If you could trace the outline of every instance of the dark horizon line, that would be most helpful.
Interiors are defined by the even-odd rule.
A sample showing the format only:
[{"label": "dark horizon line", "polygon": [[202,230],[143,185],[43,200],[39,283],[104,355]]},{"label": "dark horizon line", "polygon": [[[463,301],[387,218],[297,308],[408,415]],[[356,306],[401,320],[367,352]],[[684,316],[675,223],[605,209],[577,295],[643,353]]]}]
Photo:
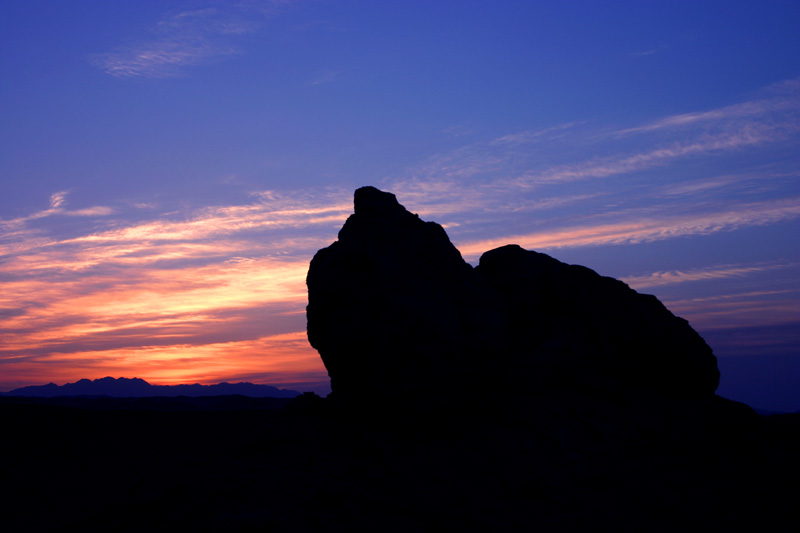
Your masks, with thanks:
[{"label": "dark horizon line", "polygon": [[222,389],[226,390],[225,394],[237,394],[229,390],[237,390],[244,395],[272,396],[276,395],[285,396],[296,396],[302,394],[298,391],[267,384],[261,384],[243,381],[234,383],[225,381],[213,384],[187,383],[171,385],[154,385],[141,378],[136,377],[130,378],[105,376],[107,377],[93,379],[83,378],[77,381],[58,385],[53,382],[42,385],[34,385],[24,386],[0,393],[4,396],[49,396],[104,395],[136,396],[179,395],[178,393],[191,393],[205,395],[216,392]]}]

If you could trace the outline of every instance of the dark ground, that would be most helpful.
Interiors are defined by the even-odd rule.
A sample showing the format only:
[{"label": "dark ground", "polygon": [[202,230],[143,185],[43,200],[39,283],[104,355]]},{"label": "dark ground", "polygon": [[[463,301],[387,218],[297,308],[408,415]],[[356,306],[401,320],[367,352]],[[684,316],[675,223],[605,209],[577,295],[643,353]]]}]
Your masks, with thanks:
[{"label": "dark ground", "polygon": [[532,400],[528,405],[511,409],[477,404],[461,413],[389,414],[365,410],[345,415],[328,401],[307,395],[293,401],[222,397],[214,399],[78,399],[44,400],[0,398],[3,436],[1,531],[101,530],[106,531],[247,530],[290,531],[409,531],[458,530],[569,531],[611,528],[616,531],[712,531],[795,530],[799,472],[800,415],[759,416],[726,404],[725,416],[699,414],[695,406],[668,404],[660,400],[630,402],[569,397]]}]

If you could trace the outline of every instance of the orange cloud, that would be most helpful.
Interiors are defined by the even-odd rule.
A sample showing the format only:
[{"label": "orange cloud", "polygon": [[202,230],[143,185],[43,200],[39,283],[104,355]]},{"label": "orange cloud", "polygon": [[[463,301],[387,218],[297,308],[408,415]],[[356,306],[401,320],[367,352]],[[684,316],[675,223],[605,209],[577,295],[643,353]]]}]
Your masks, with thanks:
[{"label": "orange cloud", "polygon": [[[298,201],[279,207],[268,201],[259,204],[204,209],[186,221],[151,221],[65,240],[25,237],[1,251],[7,252],[0,267],[0,329],[3,333],[0,361],[5,383],[35,374],[35,367],[47,379],[137,375],[155,380],[200,381],[226,380],[234,376],[271,375],[273,382],[291,378],[302,388],[303,374],[316,383],[325,379],[320,360],[301,332],[284,338],[276,333],[304,329],[305,281],[310,255],[317,249],[330,243],[331,237],[298,236],[295,228],[321,224],[340,225],[345,217],[343,205],[317,207]],[[270,231],[244,235],[254,228]]]},{"label": "orange cloud", "polygon": [[152,336],[158,336],[167,325],[174,332],[177,325],[185,324],[188,329],[197,329],[197,322],[218,320],[220,313],[283,304],[282,309],[303,309],[306,298],[305,278],[307,271],[307,262],[265,258],[231,260],[225,263],[175,269],[142,269],[129,275],[124,268],[103,276],[84,276],[56,283],[27,279],[5,283],[5,289],[0,299],[0,306],[7,309],[18,307],[22,311],[0,321],[0,329],[7,331],[1,351],[30,349],[43,344],[75,343],[88,336],[135,328],[147,328]]}]

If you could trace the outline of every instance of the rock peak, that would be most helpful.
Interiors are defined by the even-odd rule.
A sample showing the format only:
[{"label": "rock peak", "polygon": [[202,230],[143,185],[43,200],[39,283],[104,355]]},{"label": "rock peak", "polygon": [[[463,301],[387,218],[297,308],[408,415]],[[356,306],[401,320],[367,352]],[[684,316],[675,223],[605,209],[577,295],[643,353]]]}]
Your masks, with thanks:
[{"label": "rock peak", "polygon": [[356,215],[377,216],[392,214],[398,214],[406,212],[405,208],[398,202],[396,196],[391,193],[382,191],[372,186],[365,186],[356,190],[354,194],[354,210]]}]

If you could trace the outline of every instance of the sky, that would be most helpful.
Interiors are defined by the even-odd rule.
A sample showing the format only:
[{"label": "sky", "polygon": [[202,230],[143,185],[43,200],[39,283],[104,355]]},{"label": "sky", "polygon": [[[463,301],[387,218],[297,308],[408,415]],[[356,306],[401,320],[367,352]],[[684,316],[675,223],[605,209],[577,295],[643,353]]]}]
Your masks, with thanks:
[{"label": "sky", "polygon": [[800,61],[800,3],[793,1],[405,1],[3,0],[0,9],[0,390],[105,377],[139,377],[155,384],[251,381],[324,394],[330,390],[325,368],[305,337],[306,274],[312,254],[333,242],[352,208],[353,189],[368,184],[394,193],[409,210],[443,225],[466,260],[473,264],[489,249],[513,242],[624,281],[638,291],[656,295],[672,312],[688,320],[714,350],[723,376],[718,394],[767,410],[800,411]]}]

